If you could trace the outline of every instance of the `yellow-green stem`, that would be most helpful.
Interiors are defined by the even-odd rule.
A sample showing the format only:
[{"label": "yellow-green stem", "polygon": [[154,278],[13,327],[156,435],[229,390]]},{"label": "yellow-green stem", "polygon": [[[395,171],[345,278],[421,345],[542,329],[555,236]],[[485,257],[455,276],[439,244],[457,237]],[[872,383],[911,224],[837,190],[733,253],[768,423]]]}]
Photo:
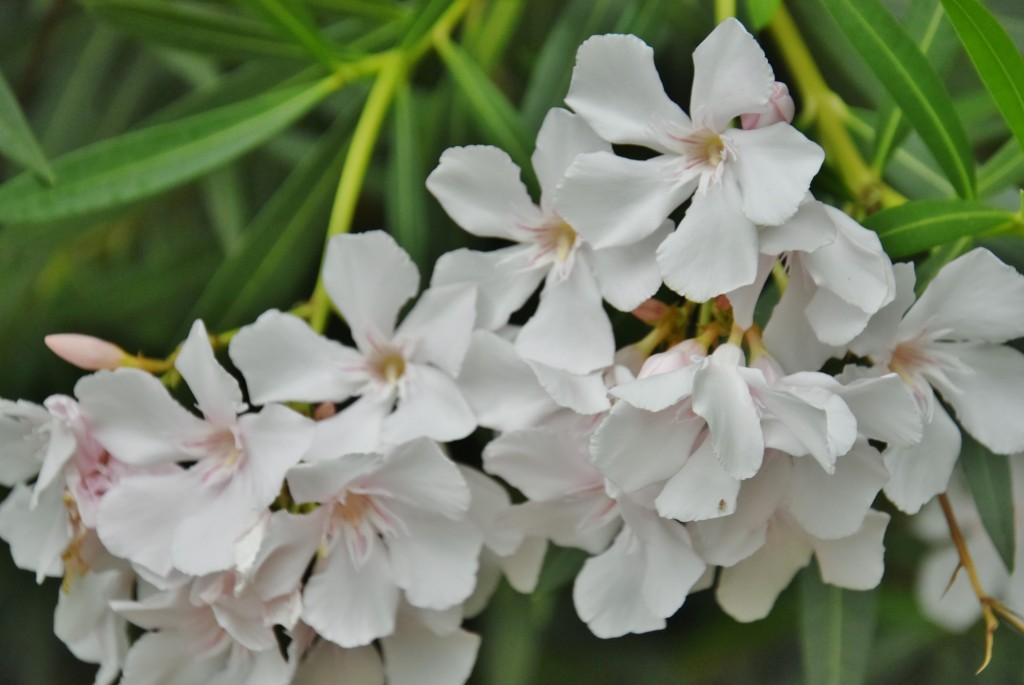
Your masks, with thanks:
[{"label": "yellow-green stem", "polygon": [[725,20],[736,15],[736,0],[715,0],[715,17],[716,23],[720,23]]}]

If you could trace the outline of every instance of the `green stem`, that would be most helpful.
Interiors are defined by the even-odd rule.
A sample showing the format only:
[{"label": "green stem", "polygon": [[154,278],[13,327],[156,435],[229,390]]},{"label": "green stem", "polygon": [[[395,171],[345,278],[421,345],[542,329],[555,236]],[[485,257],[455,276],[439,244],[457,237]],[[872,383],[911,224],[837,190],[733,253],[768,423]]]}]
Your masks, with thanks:
[{"label": "green stem", "polygon": [[715,0],[715,16],[716,24],[736,15],[736,0]]},{"label": "green stem", "polygon": [[848,111],[845,103],[826,83],[787,9],[781,5],[768,27],[778,47],[789,66],[803,101],[804,111],[802,117],[806,122],[817,124],[820,140],[830,162],[834,165],[860,208],[868,211],[900,204],[906,201],[904,197],[881,181],[880,175],[867,164],[846,128]]}]

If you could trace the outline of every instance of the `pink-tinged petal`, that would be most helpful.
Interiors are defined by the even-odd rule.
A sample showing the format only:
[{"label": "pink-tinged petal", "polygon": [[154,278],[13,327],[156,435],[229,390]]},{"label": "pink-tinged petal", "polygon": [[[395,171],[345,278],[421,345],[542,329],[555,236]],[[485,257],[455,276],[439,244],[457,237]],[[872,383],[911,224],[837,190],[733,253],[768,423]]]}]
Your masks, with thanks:
[{"label": "pink-tinged petal", "polygon": [[757,234],[755,225],[741,212],[735,186],[725,178],[721,184],[710,186],[706,192],[697,194],[677,230],[660,245],[657,251],[657,261],[667,286],[687,298],[696,301],[705,301],[754,282],[757,277],[758,264]]},{"label": "pink-tinged petal", "polygon": [[833,243],[837,238],[837,227],[826,210],[827,206],[815,200],[806,200],[792,217],[780,225],[768,225],[759,229],[759,237],[760,251],[766,255],[779,255],[786,252],[795,251],[813,253]]},{"label": "pink-tinged petal", "polygon": [[520,178],[520,169],[504,151],[490,146],[451,147],[442,153],[439,164],[427,178],[426,185],[453,221],[469,233],[482,237],[501,238],[520,243],[527,235],[525,229],[543,223],[544,216],[533,202]]},{"label": "pink-tinged petal", "polygon": [[630,529],[624,528],[609,549],[600,555],[587,560],[576,579],[573,590],[574,603],[579,616],[596,636],[602,638],[618,637],[630,633],[642,633],[662,629],[665,625],[664,617],[658,615],[648,606],[644,596],[644,579],[642,544]]},{"label": "pink-tinged petal", "polygon": [[443,454],[437,444],[424,437],[398,446],[385,456],[379,467],[372,473],[360,479],[357,489],[361,492],[385,495],[399,500],[421,512],[429,512],[453,519],[463,516],[469,508],[471,495],[467,485],[456,464]]},{"label": "pink-tinged petal", "polygon": [[247,483],[242,479],[234,478],[224,486],[197,484],[199,490],[193,495],[187,512],[180,516],[180,521],[175,529],[171,549],[171,557],[174,567],[186,574],[197,576],[230,569],[235,563],[234,549],[236,543],[258,520],[263,510],[255,507]]},{"label": "pink-tinged petal", "polygon": [[381,641],[384,658],[384,667],[389,685],[460,685],[468,680],[475,662],[480,640],[479,636],[460,629],[444,634],[437,634],[414,619],[403,615],[399,619],[395,632]]},{"label": "pink-tinged petal", "polygon": [[129,648],[126,621],[110,609],[109,602],[113,600],[131,598],[134,581],[133,574],[125,571],[90,572],[75,578],[67,591],[60,593],[54,617],[54,632],[80,661],[101,664],[94,681],[94,685],[111,685],[117,678]]},{"label": "pink-tinged petal", "polygon": [[740,116],[743,129],[759,128],[782,122],[791,123],[795,114],[795,104],[785,83],[775,82],[772,88],[772,93],[768,102],[762,109],[755,113],[746,113]]},{"label": "pink-tinged petal", "polygon": [[806,314],[806,309],[815,292],[814,284],[803,271],[794,269],[790,273],[789,283],[779,302],[775,307],[764,330],[763,340],[770,353],[788,372],[818,371],[829,357],[843,354],[841,349],[821,342],[811,327]]},{"label": "pink-tinged petal", "polygon": [[672,231],[674,227],[672,221],[666,220],[656,231],[649,236],[635,243],[592,251],[587,260],[592,266],[603,297],[614,307],[622,311],[631,311],[656,293],[661,284],[661,275],[656,262],[655,253],[658,247]]},{"label": "pink-tinged petal", "polygon": [[888,479],[889,475],[878,452],[862,440],[849,452],[838,459],[834,474],[828,474],[816,463],[805,458],[793,460],[792,482],[786,507],[805,530],[819,539],[836,539],[854,534],[862,525],[864,518],[876,496]]},{"label": "pink-tinged petal", "polygon": [[0,447],[3,451],[3,459],[0,459],[0,484],[10,488],[20,482],[27,481],[39,473],[41,465],[45,460],[42,456],[55,447],[52,443],[53,437],[57,437],[62,444],[60,462],[68,460],[76,447],[72,436],[52,436],[48,442],[41,430],[53,421],[50,413],[41,406],[22,400],[16,402],[0,399]]},{"label": "pink-tinged petal", "polygon": [[68,362],[82,369],[91,371],[104,370],[112,370],[120,366],[128,357],[124,350],[110,342],[93,336],[71,333],[51,334],[44,337],[44,343],[54,354]]},{"label": "pink-tinged petal", "polygon": [[267,405],[259,414],[249,414],[239,418],[241,436],[245,455],[244,462],[234,477],[245,481],[253,508],[267,507],[279,494],[286,472],[299,461],[313,443],[315,423],[283,405]]},{"label": "pink-tinged petal", "polygon": [[489,331],[475,331],[456,382],[460,390],[475,414],[479,425],[496,430],[509,431],[529,427],[558,408],[542,387],[530,366],[517,355],[513,343]]},{"label": "pink-tinged petal", "polygon": [[851,381],[835,390],[844,400],[856,417],[859,432],[867,437],[892,444],[913,445],[920,441],[922,433],[922,417],[917,404],[907,386],[898,375],[892,373],[874,378],[867,377]]},{"label": "pink-tinged petal", "polygon": [[639,409],[655,412],[664,410],[681,401],[692,393],[694,378],[703,356],[693,362],[676,370],[643,377],[617,386],[610,390],[610,394]]},{"label": "pink-tinged petal", "polygon": [[335,458],[348,454],[366,453],[379,451],[381,440],[381,434],[384,418],[391,412],[391,402],[382,402],[371,396],[363,396],[332,417],[316,422],[313,443],[304,458],[307,461],[318,461]]},{"label": "pink-tinged petal", "polygon": [[326,401],[341,401],[357,393],[366,381],[363,356],[355,350],[316,334],[305,321],[287,313],[271,310],[261,315],[253,324],[243,327],[232,339],[229,350],[232,361],[244,375],[251,401],[259,405],[277,401],[321,402]]},{"label": "pink-tinged petal", "polygon": [[483,461],[486,471],[499,476],[519,490],[531,500],[552,500],[600,488],[603,483],[602,476],[590,462],[585,442],[568,427],[555,425],[504,433],[488,443],[483,452]]},{"label": "pink-tinged petal", "polygon": [[413,346],[411,361],[433,364],[453,376],[457,375],[470,342],[476,314],[476,288],[467,284],[432,287],[423,292],[416,304],[403,320],[396,333],[396,340],[409,341]]},{"label": "pink-tinged petal", "polygon": [[952,346],[958,360],[965,368],[945,369],[944,378],[936,377],[931,381],[955,411],[957,418],[965,429],[980,442],[994,452],[1001,454],[1013,454],[1024,450],[1024,424],[1020,420],[1024,415],[1024,354],[1008,346],[992,344],[973,345],[965,344]]},{"label": "pink-tinged petal", "polygon": [[751,397],[748,385],[738,372],[738,367],[743,361],[743,351],[732,343],[719,346],[703,363],[694,380],[693,399],[693,412],[707,420],[714,451],[727,473],[740,480],[749,478],[756,474],[761,465],[765,447],[758,412]]},{"label": "pink-tinged petal", "polygon": [[891,357],[892,352],[898,343],[897,334],[905,313],[915,300],[914,289],[916,279],[913,264],[907,263],[898,263],[893,266],[896,291],[895,299],[877,312],[871,319],[863,332],[847,345],[851,351],[860,356],[870,356],[876,364],[887,364]]},{"label": "pink-tinged petal", "polygon": [[891,478],[884,488],[887,497],[903,512],[913,514],[934,496],[945,491],[961,448],[961,437],[958,428],[942,407],[936,403],[931,419],[924,422],[921,442],[915,445],[907,446],[890,445],[883,454],[885,463]]},{"label": "pink-tinged petal", "polygon": [[475,285],[477,290],[476,307],[476,323],[479,328],[494,330],[506,324],[513,313],[522,307],[540,284],[546,273],[545,268],[534,268],[529,262],[532,247],[517,245],[489,252],[481,252],[465,249],[454,250],[441,256],[435,265],[431,282],[432,287],[459,284]]},{"label": "pink-tinged petal", "polygon": [[809,188],[811,180],[818,172],[824,159],[824,150],[790,125],[781,123],[765,128],[749,130],[729,130],[727,140],[737,151],[726,174],[734,173],[741,189],[743,213],[756,224],[777,225],[786,221],[797,211]]},{"label": "pink-tinged petal", "polygon": [[1002,342],[1024,335],[1024,277],[1012,267],[1005,264],[985,248],[977,248],[944,266],[929,284],[919,299],[907,313],[900,327],[901,339],[907,339],[925,331],[936,333],[944,330],[943,339]]},{"label": "pink-tinged petal", "polygon": [[735,323],[745,329],[750,328],[754,322],[753,318],[757,303],[766,282],[771,273],[776,260],[775,256],[760,254],[757,261],[757,271],[755,279],[751,284],[739,287],[729,292],[725,293],[731,306]]},{"label": "pink-tinged petal", "polygon": [[725,129],[731,120],[743,114],[761,111],[769,101],[775,79],[771,67],[758,43],[736,19],[727,19],[718,25],[693,52],[694,78],[691,94],[691,113],[696,125],[705,126],[719,132]]},{"label": "pink-tinged petal", "polygon": [[303,575],[314,557],[324,529],[325,508],[322,507],[312,514],[298,515],[282,510],[274,512],[271,516],[253,564],[254,570],[247,582],[264,602],[284,596],[300,588]]},{"label": "pink-tinged petal", "polygon": [[837,229],[835,242],[801,256],[801,261],[816,284],[833,292],[843,300],[868,313],[875,313],[895,298],[895,279],[892,264],[885,252],[876,233],[863,227],[843,212],[835,208],[822,205],[827,217]]},{"label": "pink-tinged petal", "polygon": [[590,415],[606,411],[611,407],[602,369],[589,374],[577,375],[535,362],[526,362],[548,398],[559,406],[567,408],[579,414]]},{"label": "pink-tinged petal", "polygon": [[442,610],[459,604],[469,597],[475,586],[479,552],[482,546],[482,534],[469,520],[455,521],[432,514],[425,514],[418,510],[408,510],[408,515],[400,516],[407,529],[407,534],[385,538],[395,584],[404,590],[407,601],[417,607]]},{"label": "pink-tinged petal", "polygon": [[185,381],[196,400],[199,408],[208,421],[218,426],[229,426],[233,424],[237,414],[246,409],[237,380],[216,361],[205,326],[201,320],[197,320],[193,325],[175,360],[175,367]]},{"label": "pink-tinged petal", "polygon": [[117,459],[130,464],[148,465],[194,459],[182,449],[186,442],[201,442],[216,429],[188,412],[173,399],[159,380],[147,373],[133,369],[119,369],[112,372],[101,371],[81,379],[76,385],[76,394],[92,429],[93,436]]},{"label": "pink-tinged petal", "polygon": [[741,482],[726,473],[712,450],[710,441],[706,441],[686,462],[678,472],[669,479],[656,501],[657,511],[662,516],[684,522],[704,520],[734,514]]},{"label": "pink-tinged petal", "polygon": [[306,654],[298,668],[292,685],[327,685],[333,683],[344,683],[348,685],[385,685],[383,663],[377,650],[372,646],[345,649],[322,639]]},{"label": "pink-tinged petal", "polygon": [[814,547],[822,578],[825,583],[852,590],[866,590],[876,587],[881,580],[884,570],[884,534],[890,518],[888,514],[870,509],[861,528],[853,535],[840,539],[814,541]]},{"label": "pink-tinged petal", "polygon": [[470,434],[477,426],[474,414],[451,377],[430,366],[414,364],[409,364],[406,369],[408,380],[407,393],[399,401],[396,410],[384,419],[382,430],[382,441],[391,444],[399,444],[416,438],[425,436],[441,442],[447,442],[463,438]]},{"label": "pink-tinged petal", "polygon": [[392,336],[399,309],[416,294],[419,284],[419,272],[406,252],[387,234],[380,230],[366,233],[334,236],[327,245],[322,274],[325,289],[352,332],[353,338],[361,351],[367,353]]},{"label": "pink-tinged petal", "polygon": [[581,238],[597,249],[636,243],[658,230],[669,214],[694,193],[698,172],[686,166],[685,161],[677,155],[661,156],[642,161],[623,158],[607,152],[581,154],[567,171],[555,195],[555,209],[579,234]]},{"label": "pink-tinged petal", "polygon": [[324,503],[339,497],[352,486],[353,482],[366,477],[377,470],[383,462],[383,456],[378,454],[348,454],[339,458],[298,465],[288,472],[287,483],[294,500],[299,503],[317,502]]},{"label": "pink-tinged petal", "polygon": [[372,545],[361,567],[355,567],[343,544],[335,544],[327,556],[318,563],[305,586],[302,619],[325,638],[343,647],[357,647],[369,644],[374,640],[391,634],[394,630],[400,595],[393,579],[390,563],[383,545]]},{"label": "pink-tinged petal", "polygon": [[566,101],[601,137],[613,143],[641,145],[663,152],[677,147],[674,140],[690,129],[690,120],[680,108],[667,97],[655,67],[653,50],[641,40],[632,35],[606,35],[589,38],[579,48]]},{"label": "pink-tinged petal", "polygon": [[797,572],[809,563],[812,551],[811,545],[783,522],[773,521],[769,526],[764,546],[752,555],[734,566],[722,570],[716,592],[716,599],[723,610],[737,621],[748,622],[758,620],[767,616],[780,592],[787,587]]},{"label": "pink-tinged petal", "polygon": [[248,651],[259,652],[273,649],[277,652],[277,645],[272,625],[264,625],[264,607],[261,602],[250,596],[236,597],[228,595],[219,597],[210,607],[219,626],[223,628],[233,640]]},{"label": "pink-tinged petal", "polygon": [[614,359],[615,345],[611,324],[603,308],[600,292],[592,274],[583,264],[578,263],[564,280],[552,272],[548,277],[536,312],[518,333],[515,349],[526,359],[576,374],[585,374],[611,365]]},{"label": "pink-tinged petal", "polygon": [[168,576],[172,570],[171,547],[176,528],[192,508],[192,502],[197,490],[196,476],[187,471],[180,471],[174,474],[160,475],[138,475],[124,478],[104,496],[100,503],[97,522],[97,531],[102,542],[113,554],[145,567],[159,576]]},{"label": "pink-tinged petal", "polygon": [[591,442],[594,464],[609,480],[627,493],[635,492],[647,486],[670,478],[683,467],[705,425],[702,419],[694,415],[684,406],[677,406],[658,412],[649,412],[621,402],[616,404],[595,432]]},{"label": "pink-tinged petal", "polygon": [[768,522],[782,503],[789,489],[792,457],[776,452],[770,452],[766,455],[765,464],[756,477],[742,483],[735,511],[732,515],[698,522],[688,526],[693,534],[695,546],[708,563],[727,567],[732,566],[751,555],[764,544]]},{"label": "pink-tinged petal", "polygon": [[548,112],[538,131],[535,150],[530,160],[540,183],[543,205],[548,208],[553,200],[556,187],[577,155],[597,151],[611,151],[611,145],[603,139],[580,117],[560,108],[552,108]]},{"label": "pink-tinged petal", "polygon": [[61,577],[64,573],[62,554],[73,536],[67,510],[63,502],[63,487],[51,487],[44,491],[34,509],[31,505],[32,493],[29,487],[19,483],[0,506],[0,536],[9,544],[15,565],[24,570],[35,572],[37,583],[42,583],[45,577]]}]

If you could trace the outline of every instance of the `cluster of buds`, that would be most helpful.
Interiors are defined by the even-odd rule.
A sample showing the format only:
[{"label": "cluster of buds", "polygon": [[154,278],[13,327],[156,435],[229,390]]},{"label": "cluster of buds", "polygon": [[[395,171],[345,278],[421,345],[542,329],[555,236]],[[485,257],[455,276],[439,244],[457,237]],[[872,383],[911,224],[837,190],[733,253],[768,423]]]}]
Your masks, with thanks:
[{"label": "cluster of buds", "polygon": [[[692,592],[712,587],[723,610],[741,622],[763,618],[799,569],[816,559],[823,581],[848,589],[871,589],[881,580],[887,513],[870,508],[881,490],[899,510],[913,514],[948,485],[959,451],[960,431],[938,396],[977,440],[997,453],[1024,452],[1024,355],[1001,343],[1024,334],[1024,277],[981,248],[948,263],[915,302],[913,265],[892,265],[874,234],[808,193],[825,154],[790,124],[795,106],[754,39],[736,20],[727,20],[696,49],[690,116],[664,94],[650,48],[634,36],[594,36],[580,47],[566,103],[545,117],[531,162],[542,193],[534,203],[507,153],[487,145],[449,149],[426,184],[456,224],[475,236],[512,242],[492,252],[457,250],[441,256],[423,293],[417,267],[393,239],[381,231],[334,237],[325,252],[322,281],[351,338],[344,343],[323,336],[294,314],[270,310],[232,336],[226,351],[246,386],[222,366],[200,321],[172,359],[176,396],[145,366],[107,343],[58,336],[49,342],[58,354],[92,370],[67,398],[0,404],[0,481],[14,489],[0,508],[0,529],[20,567],[65,580],[55,630],[79,658],[100,664],[96,684],[167,682],[274,685],[340,682],[462,684],[472,670],[479,639],[460,624],[483,608],[502,575],[523,593],[534,589],[549,542],[589,553],[572,590],[578,616],[601,638],[661,629]],[[488,430],[481,471],[452,461],[444,444]],[[651,334],[629,345],[616,340],[605,303],[651,324]],[[781,296],[763,327],[755,324],[755,309],[773,273]],[[647,147],[647,159],[619,157],[615,145]],[[127,621],[149,632],[129,645]],[[688,202],[678,226],[669,216]]]}]

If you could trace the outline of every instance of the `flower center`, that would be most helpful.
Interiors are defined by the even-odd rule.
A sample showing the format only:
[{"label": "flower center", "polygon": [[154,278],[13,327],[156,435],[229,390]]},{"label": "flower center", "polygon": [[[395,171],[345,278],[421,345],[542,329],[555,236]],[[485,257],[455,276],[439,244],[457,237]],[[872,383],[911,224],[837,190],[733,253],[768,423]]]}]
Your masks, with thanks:
[{"label": "flower center", "polygon": [[718,166],[723,160],[725,156],[725,144],[719,135],[712,133],[699,142],[698,146],[699,156],[710,166]]},{"label": "flower center", "polygon": [[337,520],[339,519],[351,526],[358,527],[362,521],[367,510],[372,509],[372,503],[369,497],[361,494],[349,493],[346,497],[344,502],[337,502],[333,513]]},{"label": "flower center", "polygon": [[560,219],[544,227],[538,241],[541,247],[542,253],[553,254],[555,259],[560,262],[565,262],[571,253],[577,239],[577,232],[566,222]]},{"label": "flower center", "polygon": [[404,375],[406,368],[406,363],[404,358],[399,351],[393,349],[384,351],[373,359],[370,364],[371,370],[375,377],[389,385],[394,385]]}]

